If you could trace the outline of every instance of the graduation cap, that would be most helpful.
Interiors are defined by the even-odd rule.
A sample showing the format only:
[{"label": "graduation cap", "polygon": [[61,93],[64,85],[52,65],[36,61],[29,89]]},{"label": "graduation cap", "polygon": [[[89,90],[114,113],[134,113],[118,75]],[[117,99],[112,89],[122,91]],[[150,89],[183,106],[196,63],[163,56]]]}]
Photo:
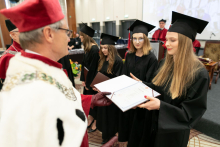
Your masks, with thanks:
[{"label": "graduation cap", "polygon": [[173,23],[171,27],[170,27],[168,31],[171,32],[175,32],[179,33],[188,37],[194,41],[197,33],[202,33],[202,32],[207,25],[208,23],[209,22],[199,19],[189,16],[179,13],[172,11],[172,23]]},{"label": "graduation cap", "polygon": [[156,27],[152,25],[139,20],[136,20],[128,29],[128,30],[133,31],[133,35],[135,33],[143,33],[147,36],[148,36],[148,32],[149,32]]},{"label": "graduation cap", "polygon": [[5,23],[7,28],[9,32],[17,28],[9,19],[4,21],[6,22]]},{"label": "graduation cap", "polygon": [[101,36],[101,40],[102,38],[101,44],[103,45],[107,44],[108,45],[115,45],[117,41],[119,38],[120,37],[113,36],[108,34],[102,33]]},{"label": "graduation cap", "polygon": [[95,30],[88,26],[84,23],[82,24],[84,25],[80,30],[80,31],[91,37],[95,36],[94,35]]},{"label": "graduation cap", "polygon": [[162,19],[160,20],[159,21],[159,22],[163,22],[166,23],[166,20]]}]

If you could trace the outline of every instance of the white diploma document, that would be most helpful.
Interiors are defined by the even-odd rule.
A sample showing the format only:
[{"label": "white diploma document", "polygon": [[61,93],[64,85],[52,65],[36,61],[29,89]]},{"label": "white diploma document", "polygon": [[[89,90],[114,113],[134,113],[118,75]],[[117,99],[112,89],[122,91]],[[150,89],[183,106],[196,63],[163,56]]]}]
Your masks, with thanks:
[{"label": "white diploma document", "polygon": [[147,99],[143,97],[146,95],[147,96],[156,97],[160,95],[159,93],[153,90],[152,89],[141,82],[135,80],[125,75],[122,75],[117,77],[94,85],[99,91],[104,92],[109,92],[113,93],[111,95],[107,95],[108,98],[112,100],[113,104],[114,103],[124,112],[142,103],[147,101]]}]

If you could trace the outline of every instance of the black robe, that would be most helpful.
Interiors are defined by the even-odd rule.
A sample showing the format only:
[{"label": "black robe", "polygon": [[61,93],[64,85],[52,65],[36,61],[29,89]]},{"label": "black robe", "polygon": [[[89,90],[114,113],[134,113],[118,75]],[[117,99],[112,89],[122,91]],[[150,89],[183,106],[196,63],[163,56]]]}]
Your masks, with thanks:
[{"label": "black robe", "polygon": [[[97,93],[97,92],[93,90],[90,86],[93,80],[96,75],[98,66],[99,56],[99,49],[97,45],[93,45],[90,50],[90,51],[86,53],[85,52],[83,56],[81,72],[80,81],[84,81],[86,85],[86,87],[90,90],[86,90],[84,86],[84,90],[83,94],[86,95],[92,95]],[[90,109],[90,110],[89,114],[95,118],[96,120],[97,108],[96,106],[94,109]],[[87,74],[86,81],[85,80],[84,73],[84,67],[85,67],[89,70]]]},{"label": "black robe", "polygon": [[[149,86],[161,94],[161,96],[157,97],[161,100],[160,111],[156,110],[152,111],[153,113],[151,128],[149,131],[148,122],[141,126],[143,131],[140,138],[130,137],[128,145],[130,147],[147,147],[145,146],[154,147],[187,147],[188,139],[189,141],[190,130],[200,119],[206,110],[207,99],[207,95],[209,83],[209,76],[207,70],[203,67],[196,75],[195,79],[192,84],[187,90],[186,95],[175,99],[172,99],[168,92],[170,86],[170,82],[166,88],[164,86],[160,87],[156,86],[151,83],[145,83]],[[134,135],[138,133],[139,133],[137,130]],[[147,116],[145,116],[146,121]]]},{"label": "black robe", "polygon": [[75,39],[74,37],[75,43],[74,49],[80,49],[81,47],[81,39],[78,37],[76,37]]},{"label": "black robe", "polygon": [[[109,139],[114,136],[117,132],[118,127],[119,109],[115,104],[111,104],[110,106],[100,107],[97,108],[97,121],[96,125],[99,131],[100,130],[102,133],[102,138],[105,139]],[[101,70],[99,71],[110,78],[113,78],[120,75],[123,67],[123,62],[121,58],[117,55],[115,59],[115,60],[112,71],[113,74],[109,74],[107,73],[107,69],[109,65],[109,61],[105,61]]]},{"label": "black robe", "polygon": [[[150,53],[148,55],[144,55],[136,60],[136,56],[135,53],[128,53],[126,57],[125,63],[124,65],[122,74],[124,74],[128,76],[130,76],[130,72],[131,73],[142,81],[148,82],[152,82],[151,81],[157,68],[158,62],[155,56],[152,52],[148,52]],[[132,131],[132,126],[139,126],[139,123],[143,123],[143,120],[138,121],[134,123],[133,122],[134,119],[139,119],[139,117],[144,115],[147,112],[139,108],[136,109],[131,109],[125,112],[120,111],[119,114],[119,124],[118,129],[119,137],[119,141],[122,142],[128,141],[129,138]]]},{"label": "black robe", "polygon": [[74,38],[70,38],[70,42],[68,42],[68,46],[71,47],[73,44],[74,48],[71,49],[74,49],[75,47],[75,39]]},{"label": "black robe", "polygon": [[75,87],[74,77],[73,74],[72,69],[69,58],[69,55],[68,55],[66,56],[65,56],[58,61],[60,63],[63,65],[63,70],[64,68],[67,72],[69,78],[72,83],[73,87]]}]

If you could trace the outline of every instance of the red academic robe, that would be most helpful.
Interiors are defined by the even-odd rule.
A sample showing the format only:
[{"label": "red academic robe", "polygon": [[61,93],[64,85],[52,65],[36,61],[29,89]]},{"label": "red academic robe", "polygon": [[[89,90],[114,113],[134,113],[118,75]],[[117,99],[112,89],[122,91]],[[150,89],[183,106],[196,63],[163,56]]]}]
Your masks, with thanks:
[{"label": "red academic robe", "polygon": [[194,49],[196,47],[201,47],[201,45],[199,41],[195,39],[194,43],[193,41],[193,45]]},{"label": "red academic robe", "polygon": [[165,40],[166,42],[166,38],[164,37],[166,37],[167,29],[165,28],[162,30],[156,30],[153,35],[152,38],[153,41],[157,41],[159,38],[159,40],[164,42]]},{"label": "red academic robe", "polygon": [[4,52],[2,57],[0,59],[0,72],[1,70],[0,74],[0,78],[3,79],[5,79],[6,75],[7,67],[8,69],[9,62],[12,57],[14,57],[14,54],[9,53],[9,51],[20,52],[21,52],[22,48],[21,47],[17,42],[13,41],[13,44]]},{"label": "red academic robe", "polygon": [[[167,31],[167,30],[165,27],[163,30],[159,30],[159,29],[155,31],[152,37],[153,42],[154,41],[158,41],[159,40],[164,42],[163,46],[164,48],[165,49],[166,49],[166,45],[165,47],[166,41],[166,37],[165,39]],[[164,54],[165,52],[164,50],[162,58],[164,58]]]},{"label": "red academic robe", "polygon": [[[58,67],[62,68],[62,65],[60,63],[56,62],[53,61],[44,57],[33,54],[25,53],[22,49],[18,43],[14,42],[13,44],[17,51],[21,52],[26,55],[26,57],[32,58],[43,61],[44,62],[52,66],[60,66]],[[0,60],[0,78],[5,79],[6,75],[6,72],[8,68],[10,59],[15,56],[12,54],[8,53],[4,55],[3,55]],[[82,106],[85,113],[88,118],[89,110],[90,112],[90,107],[91,103],[92,95],[81,95]],[[87,132],[86,130],[81,146],[82,147],[89,147],[88,141],[88,137]],[[13,46],[6,50],[10,50],[14,51],[16,50],[13,50]],[[64,69],[64,71],[68,77],[67,73]]]}]

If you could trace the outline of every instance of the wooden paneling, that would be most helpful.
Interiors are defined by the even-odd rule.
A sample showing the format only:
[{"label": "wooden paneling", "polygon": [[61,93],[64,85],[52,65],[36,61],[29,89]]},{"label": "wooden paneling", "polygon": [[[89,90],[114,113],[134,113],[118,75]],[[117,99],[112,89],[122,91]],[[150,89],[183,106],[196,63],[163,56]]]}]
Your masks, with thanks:
[{"label": "wooden paneling", "polygon": [[[6,19],[1,13],[0,15],[0,23],[2,31],[4,42],[5,46],[7,44],[11,44],[11,39],[9,35],[9,33],[5,24],[5,19]],[[0,0],[0,9],[6,8],[5,1],[4,0]],[[0,39],[0,48],[2,48],[2,44]]]},{"label": "wooden paneling", "polygon": [[75,37],[75,33],[77,32],[76,25],[76,21],[75,6],[75,0],[66,0],[67,6],[67,16],[69,28],[71,30],[73,30],[73,37]]}]

